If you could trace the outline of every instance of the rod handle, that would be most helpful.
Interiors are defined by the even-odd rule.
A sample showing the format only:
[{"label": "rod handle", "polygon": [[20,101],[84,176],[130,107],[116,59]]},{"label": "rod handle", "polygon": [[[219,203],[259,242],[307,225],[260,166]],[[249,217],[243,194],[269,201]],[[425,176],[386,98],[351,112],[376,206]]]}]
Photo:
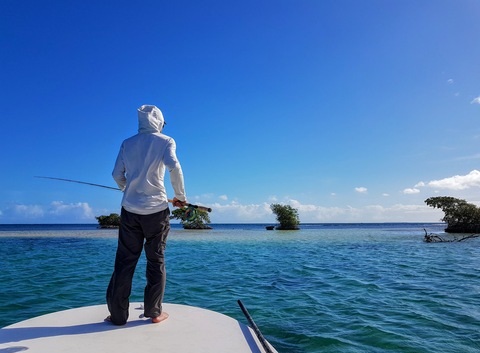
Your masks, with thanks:
[{"label": "rod handle", "polygon": [[[194,204],[187,203],[186,205],[187,207],[191,207],[197,209],[208,212],[211,212],[212,210],[211,208],[198,205],[194,205]],[[173,199],[168,199],[168,203],[169,202],[173,204]]]}]

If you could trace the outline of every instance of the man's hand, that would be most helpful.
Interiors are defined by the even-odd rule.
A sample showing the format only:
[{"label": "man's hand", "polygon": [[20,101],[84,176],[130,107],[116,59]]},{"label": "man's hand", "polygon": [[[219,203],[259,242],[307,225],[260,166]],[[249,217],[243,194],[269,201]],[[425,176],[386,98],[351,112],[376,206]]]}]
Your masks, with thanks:
[{"label": "man's hand", "polygon": [[176,198],[175,197],[172,201],[173,206],[176,207],[181,208],[186,206],[189,204],[185,201],[181,201]]}]

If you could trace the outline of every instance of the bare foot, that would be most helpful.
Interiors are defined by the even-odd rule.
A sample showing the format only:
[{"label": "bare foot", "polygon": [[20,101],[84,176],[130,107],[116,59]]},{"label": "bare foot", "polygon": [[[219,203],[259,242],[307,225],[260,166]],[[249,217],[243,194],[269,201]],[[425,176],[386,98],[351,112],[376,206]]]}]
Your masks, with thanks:
[{"label": "bare foot", "polygon": [[110,315],[108,316],[104,319],[104,322],[110,323],[117,326],[122,326],[126,324],[126,321],[122,323],[119,323],[113,322],[111,317]]},{"label": "bare foot", "polygon": [[159,323],[165,320],[169,317],[169,314],[165,312],[162,312],[160,316],[156,317],[151,319],[152,323]]}]

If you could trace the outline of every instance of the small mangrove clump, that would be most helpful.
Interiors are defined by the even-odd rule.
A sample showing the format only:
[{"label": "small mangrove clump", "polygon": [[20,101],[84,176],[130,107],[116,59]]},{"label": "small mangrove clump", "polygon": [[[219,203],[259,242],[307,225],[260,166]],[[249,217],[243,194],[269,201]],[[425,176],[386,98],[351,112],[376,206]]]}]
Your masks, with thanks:
[{"label": "small mangrove clump", "polygon": [[111,213],[110,215],[106,216],[107,215],[102,215],[94,218],[98,219],[97,220],[99,224],[99,228],[105,229],[106,228],[119,228],[120,224],[120,217],[119,215],[115,213]]},{"label": "small mangrove clump", "polygon": [[279,226],[276,227],[277,230],[296,230],[300,229],[299,226],[300,222],[298,212],[298,210],[288,205],[275,204],[271,204],[270,207],[272,211],[276,216],[277,221],[279,222]]},{"label": "small mangrove clump", "polygon": [[173,211],[169,219],[178,219],[182,225],[184,229],[213,229],[209,226],[210,220],[208,212],[202,209],[198,209],[190,207],[184,207],[182,208],[178,208]]}]

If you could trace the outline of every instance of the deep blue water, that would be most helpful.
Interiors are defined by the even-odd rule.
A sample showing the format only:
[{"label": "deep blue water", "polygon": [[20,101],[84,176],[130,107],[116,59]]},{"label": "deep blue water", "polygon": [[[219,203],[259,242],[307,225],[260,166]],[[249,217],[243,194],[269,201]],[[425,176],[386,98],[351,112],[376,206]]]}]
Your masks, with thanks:
[{"label": "deep blue water", "polygon": [[[241,299],[266,337],[279,352],[366,352],[461,353],[480,352],[480,238],[452,243],[423,243],[424,232],[443,233],[443,224],[400,223],[360,224],[302,224],[300,231],[268,231],[261,224],[213,225],[214,229],[198,231],[184,230],[175,224],[169,236],[167,248],[167,279],[166,302],[194,305],[221,312],[247,323],[236,302]],[[116,230],[101,230],[91,225],[0,225],[0,327],[38,315],[75,307],[105,303],[105,290],[111,274],[116,246]],[[142,301],[145,262],[142,257],[135,275],[132,301]]]}]

